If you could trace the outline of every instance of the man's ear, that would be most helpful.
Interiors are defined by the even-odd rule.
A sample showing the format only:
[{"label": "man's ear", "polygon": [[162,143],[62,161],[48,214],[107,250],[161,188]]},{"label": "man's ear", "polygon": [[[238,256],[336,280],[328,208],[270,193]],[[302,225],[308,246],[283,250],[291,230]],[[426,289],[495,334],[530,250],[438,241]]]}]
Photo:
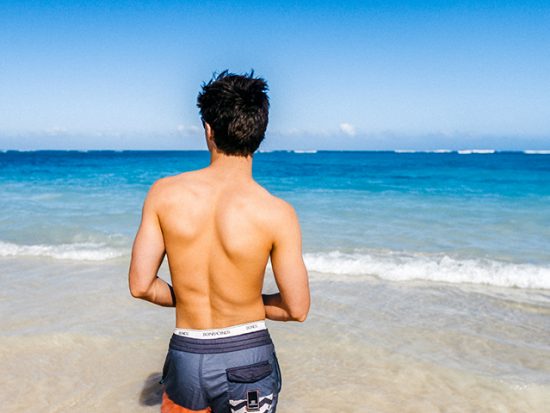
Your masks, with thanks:
[{"label": "man's ear", "polygon": [[208,140],[213,140],[214,133],[211,127],[208,122],[203,121],[204,128],[205,130],[205,134]]},{"label": "man's ear", "polygon": [[207,122],[203,121],[204,131],[205,129],[205,135],[207,143],[208,148],[211,149],[215,149],[217,148],[214,140],[214,132],[210,125]]}]

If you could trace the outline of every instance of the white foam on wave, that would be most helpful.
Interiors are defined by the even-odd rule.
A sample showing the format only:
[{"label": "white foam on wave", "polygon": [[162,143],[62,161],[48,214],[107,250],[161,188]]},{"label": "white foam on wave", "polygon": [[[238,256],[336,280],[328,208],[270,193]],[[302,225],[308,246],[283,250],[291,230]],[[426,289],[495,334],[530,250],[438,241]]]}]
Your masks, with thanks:
[{"label": "white foam on wave", "polygon": [[397,153],[425,153],[444,154],[453,153],[454,151],[450,149],[435,149],[423,150],[403,149],[397,149],[392,152]]},{"label": "white foam on wave", "polygon": [[465,154],[493,154],[497,151],[493,149],[467,149],[465,150],[458,150],[458,154],[464,155]]},{"label": "white foam on wave", "polygon": [[360,275],[370,275],[393,281],[421,280],[454,283],[463,283],[484,284],[505,287],[511,287],[545,289],[550,289],[550,267],[530,264],[517,264],[485,259],[459,259],[441,254],[424,254],[416,253],[412,254],[374,251],[365,253],[344,253],[336,251],[325,253],[304,253],[304,259],[309,270],[314,272],[353,276]]},{"label": "white foam on wave", "polygon": [[318,151],[314,149],[309,150],[303,149],[301,150],[297,149],[292,151],[297,154],[310,154],[317,153]]},{"label": "white foam on wave", "polygon": [[0,257],[36,256],[53,258],[57,259],[76,260],[101,261],[119,257],[123,255],[123,251],[111,248],[102,243],[90,243],[92,242],[51,245],[44,244],[28,245],[22,245],[0,241]]},{"label": "white foam on wave", "polygon": [[523,151],[526,155],[527,154],[533,155],[531,154],[540,155],[548,155],[550,154],[550,150],[527,150]]}]

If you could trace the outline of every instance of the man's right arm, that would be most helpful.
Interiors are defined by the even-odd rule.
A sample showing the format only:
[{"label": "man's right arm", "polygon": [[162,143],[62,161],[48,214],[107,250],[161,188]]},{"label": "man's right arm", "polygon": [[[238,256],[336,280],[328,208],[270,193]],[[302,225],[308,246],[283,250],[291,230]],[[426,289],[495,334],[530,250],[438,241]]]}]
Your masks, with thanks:
[{"label": "man's right arm", "polygon": [[310,294],[307,269],[304,264],[302,254],[302,243],[300,227],[296,213],[291,205],[283,201],[278,217],[274,221],[274,239],[271,254],[271,263],[279,293],[267,295],[263,295],[266,318],[278,321],[305,321],[310,305]]}]

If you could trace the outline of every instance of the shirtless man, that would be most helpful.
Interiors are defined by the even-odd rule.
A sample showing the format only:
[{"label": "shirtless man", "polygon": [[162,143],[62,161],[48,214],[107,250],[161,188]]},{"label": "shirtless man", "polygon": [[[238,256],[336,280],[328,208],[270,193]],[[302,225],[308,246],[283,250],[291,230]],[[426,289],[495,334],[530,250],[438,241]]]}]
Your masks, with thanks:
[{"label": "shirtless man", "polygon": [[[274,196],[253,180],[252,173],[253,154],[263,140],[268,121],[268,106],[267,85],[263,79],[224,72],[203,86],[198,101],[210,157],[210,165],[206,168],[160,179],[151,188],[144,202],[141,224],[134,242],[129,273],[129,285],[132,296],[163,306],[176,307],[176,328],[172,337],[163,370],[164,391],[161,413],[200,412],[275,412],[281,385],[281,376],[273,344],[265,325],[265,318],[280,321],[304,321],[309,310],[310,301],[307,271],[303,262],[300,229],[296,213],[290,204]],[[279,293],[262,296],[265,268],[270,258]],[[156,275],[166,253],[173,287]]]}]

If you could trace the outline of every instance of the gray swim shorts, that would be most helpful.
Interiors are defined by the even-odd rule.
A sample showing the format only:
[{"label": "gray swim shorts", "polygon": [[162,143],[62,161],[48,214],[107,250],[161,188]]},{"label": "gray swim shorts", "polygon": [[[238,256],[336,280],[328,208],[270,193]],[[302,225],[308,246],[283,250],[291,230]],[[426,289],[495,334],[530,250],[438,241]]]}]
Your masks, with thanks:
[{"label": "gray swim shorts", "polygon": [[263,321],[214,330],[198,330],[176,329],[171,339],[169,349],[164,366],[162,381],[164,390],[161,413],[208,412],[216,413],[276,412],[277,401],[281,386],[281,374],[272,341]]}]

